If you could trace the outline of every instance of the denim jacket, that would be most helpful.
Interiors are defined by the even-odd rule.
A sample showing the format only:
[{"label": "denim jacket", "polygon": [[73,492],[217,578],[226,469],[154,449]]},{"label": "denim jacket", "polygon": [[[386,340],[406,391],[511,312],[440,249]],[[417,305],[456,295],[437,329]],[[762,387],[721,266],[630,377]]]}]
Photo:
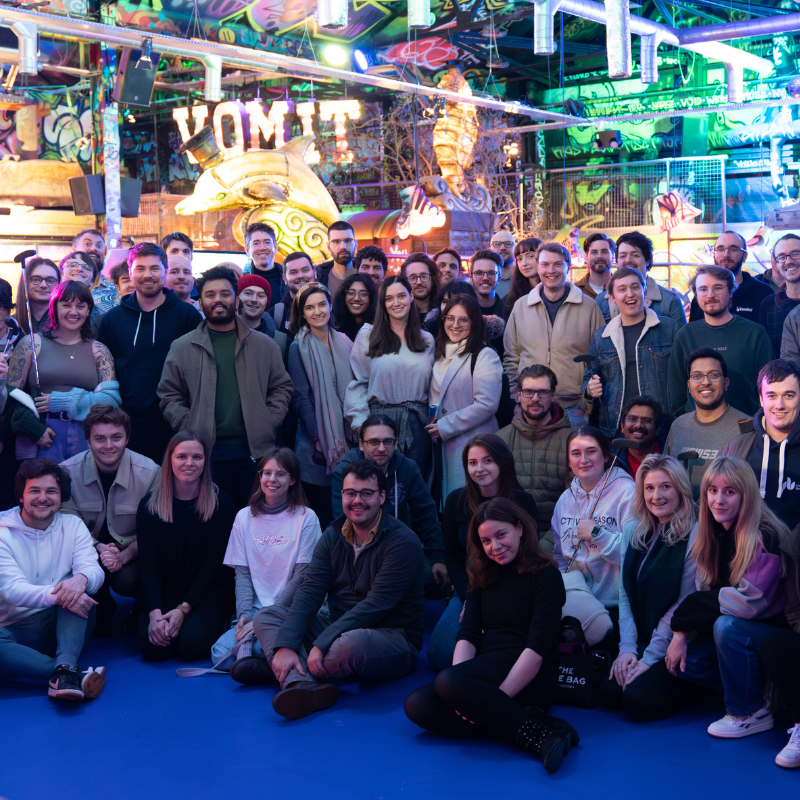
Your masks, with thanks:
[{"label": "denim jacket", "polygon": [[[636,355],[639,385],[635,394],[648,396],[660,402],[663,410],[662,431],[666,430],[670,423],[670,401],[668,383],[668,366],[673,343],[678,327],[673,319],[659,316],[648,307],[646,311],[645,325],[637,344]],[[625,350],[621,316],[616,316],[605,326],[594,333],[588,352],[600,365],[600,375],[603,380],[603,392],[600,411],[600,426],[604,433],[613,437],[619,428],[625,389]],[[587,384],[594,372],[587,364],[583,382],[583,392],[586,397]]]}]

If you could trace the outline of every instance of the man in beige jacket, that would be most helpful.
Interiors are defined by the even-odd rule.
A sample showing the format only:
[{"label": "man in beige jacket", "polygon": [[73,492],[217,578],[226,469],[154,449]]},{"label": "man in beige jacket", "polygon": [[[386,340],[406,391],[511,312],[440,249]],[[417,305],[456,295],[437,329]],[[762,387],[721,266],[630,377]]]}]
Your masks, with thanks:
[{"label": "man in beige jacket", "polygon": [[158,392],[162,414],[175,431],[190,429],[200,434],[210,453],[213,481],[241,508],[247,505],[256,474],[257,462],[275,444],[275,431],[282,423],[289,407],[293,385],[284,366],[279,346],[270,337],[252,330],[236,314],[238,277],[227,267],[213,267],[197,280],[200,308],[206,318],[196,330],[179,338],[172,344],[164,366]]},{"label": "man in beige jacket", "polygon": [[512,399],[517,397],[517,378],[519,371],[533,364],[541,364],[549,367],[558,377],[559,387],[554,398],[567,413],[574,428],[589,421],[584,409],[580,405],[584,364],[573,362],[573,356],[586,354],[594,332],[606,323],[596,302],[584,294],[566,279],[572,260],[567,248],[553,242],[545,242],[537,250],[539,276],[542,281],[527,296],[516,303],[509,317],[504,334],[504,371],[508,375]]},{"label": "man in beige jacket", "polygon": [[136,533],[136,516],[140,502],[157,486],[160,476],[160,467],[150,459],[127,448],[131,430],[130,418],[124,410],[107,405],[95,405],[84,420],[84,434],[90,448],[61,463],[71,477],[71,497],[62,504],[61,512],[78,516],[89,530],[105,576],[104,582],[94,599],[98,602],[93,636],[98,637],[112,636],[112,620],[117,606],[108,588],[123,597],[139,597],[138,546]]}]

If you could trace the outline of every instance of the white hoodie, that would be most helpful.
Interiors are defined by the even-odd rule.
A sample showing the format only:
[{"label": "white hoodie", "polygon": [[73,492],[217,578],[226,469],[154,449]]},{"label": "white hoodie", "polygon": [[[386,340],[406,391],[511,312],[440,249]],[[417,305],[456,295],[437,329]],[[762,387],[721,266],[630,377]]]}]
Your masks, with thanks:
[{"label": "white hoodie", "polygon": [[[615,466],[611,471],[599,502],[592,517],[601,530],[591,543],[582,543],[571,569],[581,571],[593,595],[607,608],[618,606],[622,532],[624,523],[629,514],[635,483],[624,470]],[[587,493],[581,486],[578,478],[574,478],[570,486],[560,497],[555,507],[552,519],[554,538],[553,555],[559,568],[564,572],[578,542],[577,525],[580,519],[588,517],[605,479],[605,474],[592,491]]]},{"label": "white hoodie", "polygon": [[18,507],[0,514],[0,627],[6,627],[56,603],[52,590],[60,582],[77,574],[83,574],[88,580],[86,592],[93,595],[103,584],[103,572],[88,529],[78,516],[57,513],[49,527],[43,531],[29,527],[23,522]]}]

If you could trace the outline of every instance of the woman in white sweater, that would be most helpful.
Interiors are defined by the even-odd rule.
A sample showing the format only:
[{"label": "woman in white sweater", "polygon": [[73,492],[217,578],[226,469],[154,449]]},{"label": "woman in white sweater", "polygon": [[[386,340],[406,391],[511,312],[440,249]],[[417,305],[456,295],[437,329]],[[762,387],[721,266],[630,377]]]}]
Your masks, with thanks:
[{"label": "woman in white sweater", "polygon": [[425,430],[428,418],[428,399],[434,356],[434,341],[432,336],[421,329],[419,316],[413,303],[411,287],[406,280],[398,276],[391,276],[381,284],[374,325],[365,324],[358,333],[351,352],[351,366],[355,377],[347,389],[344,406],[345,416],[357,439],[361,425],[371,414],[385,414],[395,422],[399,432],[399,448],[403,454],[415,461],[424,478],[429,474],[432,458],[431,436]]},{"label": "woman in white sweater", "polygon": [[437,408],[436,418],[426,428],[434,441],[441,440],[443,444],[442,498],[466,484],[462,455],[464,445],[477,434],[497,432],[498,428],[496,414],[500,401],[502,385],[502,364],[496,352],[485,343],[486,331],[484,319],[478,301],[467,295],[456,295],[444,305],[437,337],[429,400],[431,409]]}]

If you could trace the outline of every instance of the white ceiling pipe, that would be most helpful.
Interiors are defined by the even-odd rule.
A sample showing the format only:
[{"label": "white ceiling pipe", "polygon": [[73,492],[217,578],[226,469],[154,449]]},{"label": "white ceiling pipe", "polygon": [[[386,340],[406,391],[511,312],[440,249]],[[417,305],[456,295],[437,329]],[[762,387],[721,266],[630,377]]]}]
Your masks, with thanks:
[{"label": "white ceiling pipe", "polygon": [[12,31],[18,36],[19,54],[18,64],[20,73],[25,74],[37,74],[38,70],[38,32],[37,27],[33,22],[27,21],[15,21],[11,26]]},{"label": "white ceiling pipe", "polygon": [[554,17],[560,6],[560,0],[544,0],[538,2],[534,11],[534,53],[538,55],[550,55],[556,52],[556,44],[554,40]]},{"label": "white ceiling pipe", "polygon": [[314,15],[317,23],[320,27],[329,30],[340,30],[348,25],[348,0],[318,0],[316,10]]},{"label": "white ceiling pipe", "polygon": [[660,34],[654,33],[641,36],[640,41],[640,79],[643,84],[652,84],[657,83],[659,79],[658,62],[658,47],[661,41]]},{"label": "white ceiling pipe", "polygon": [[428,28],[433,24],[434,18],[431,11],[431,0],[408,0],[407,7],[407,13],[408,27],[411,29],[424,29]]},{"label": "white ceiling pipe", "polygon": [[[507,113],[576,124],[581,121],[578,117],[538,109],[522,103],[505,101],[473,95],[469,96],[431,86],[426,86],[376,75],[363,74],[331,67],[311,60],[232,45],[196,40],[189,40],[148,32],[146,37],[152,39],[152,47],[156,52],[200,59],[204,55],[218,55],[225,65],[255,69],[274,67],[309,76],[318,76],[382,88],[396,92],[447,99],[455,103],[463,103]],[[17,21],[34,22],[40,30],[62,37],[78,40],[100,42],[122,46],[140,47],[143,32],[70,17],[56,17],[38,12],[3,6],[0,10],[0,24],[10,25]]]},{"label": "white ceiling pipe", "polygon": [[725,63],[727,78],[727,95],[729,103],[739,103],[743,102],[744,96],[744,76],[742,66],[731,63]]},{"label": "white ceiling pipe", "polygon": [[680,31],[680,39],[682,44],[700,43],[761,36],[769,36],[780,33],[800,31],[800,12],[790,14],[780,14],[765,18],[756,18],[743,21],[697,27]]},{"label": "white ceiling pipe", "polygon": [[204,99],[209,102],[219,102],[221,99],[221,82],[222,60],[220,56],[216,55],[205,55],[200,59],[205,69]]},{"label": "white ceiling pipe", "polygon": [[605,7],[609,21],[606,27],[607,52],[609,77],[614,79],[631,77],[633,71],[632,58],[630,0],[605,0]]}]

